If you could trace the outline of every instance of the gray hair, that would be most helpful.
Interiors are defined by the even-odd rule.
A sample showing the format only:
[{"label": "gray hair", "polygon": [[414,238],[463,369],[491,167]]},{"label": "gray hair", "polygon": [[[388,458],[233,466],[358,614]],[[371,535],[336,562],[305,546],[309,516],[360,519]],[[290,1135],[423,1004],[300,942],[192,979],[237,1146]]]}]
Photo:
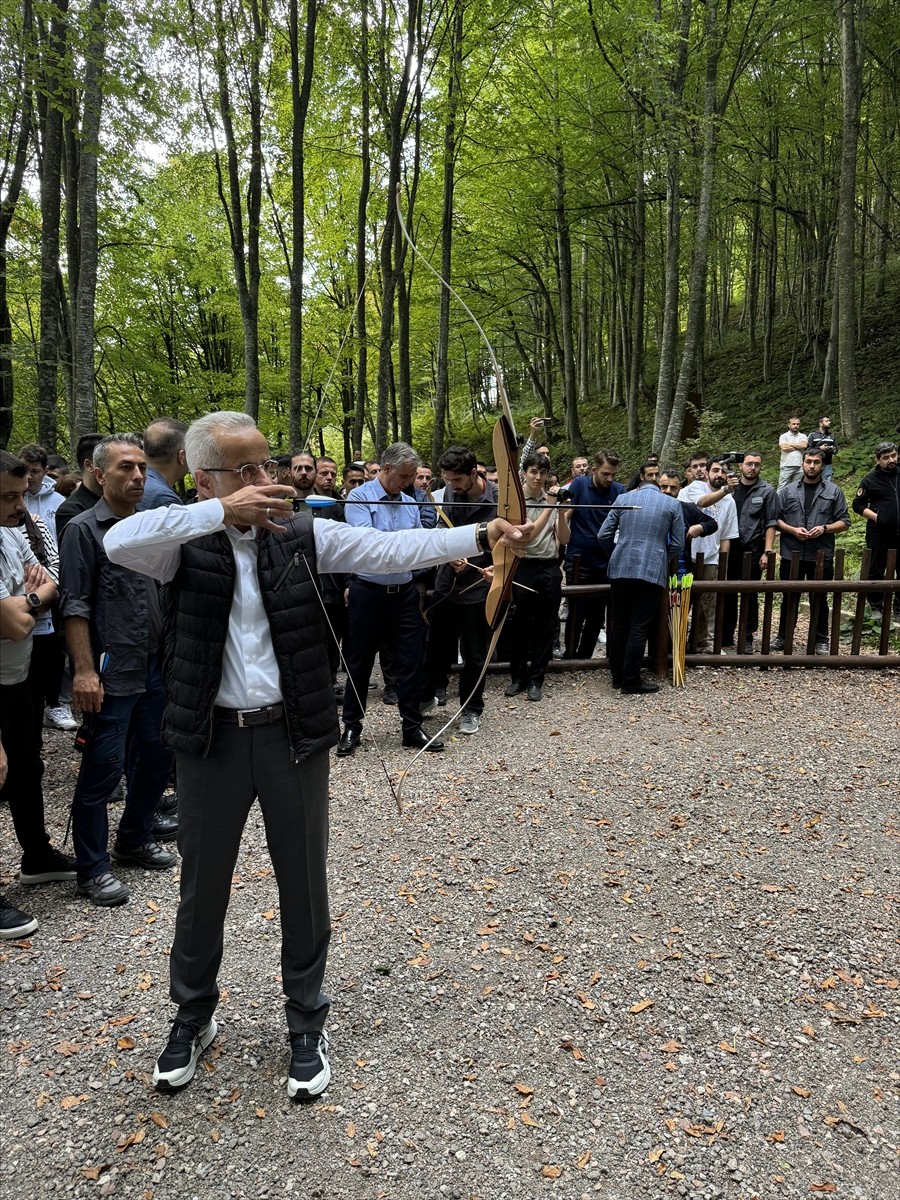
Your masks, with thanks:
[{"label": "gray hair", "polygon": [[101,439],[94,448],[92,456],[92,463],[94,468],[104,471],[107,469],[110,448],[115,445],[127,445],[135,447],[143,452],[143,440],[141,435],[133,433],[113,433]]},{"label": "gray hair", "polygon": [[422,460],[415,450],[408,444],[403,442],[397,442],[387,447],[381,456],[380,466],[385,467],[400,467],[406,465],[411,465],[418,467],[422,465]]},{"label": "gray hair", "polygon": [[248,414],[232,411],[209,413],[191,423],[186,434],[184,446],[189,469],[193,474],[199,469],[222,466],[223,456],[216,437],[216,433],[244,429],[258,430],[254,421]]}]

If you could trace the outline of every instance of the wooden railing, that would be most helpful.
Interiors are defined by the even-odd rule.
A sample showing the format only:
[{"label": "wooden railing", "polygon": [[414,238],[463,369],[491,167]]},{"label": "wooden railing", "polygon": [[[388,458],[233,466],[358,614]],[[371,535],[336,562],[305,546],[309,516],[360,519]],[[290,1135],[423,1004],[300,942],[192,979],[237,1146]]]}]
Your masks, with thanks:
[{"label": "wooden railing", "polygon": [[[772,551],[762,580],[749,579],[751,555],[744,555],[741,579],[726,579],[727,562],[724,556],[717,566],[717,579],[706,581],[695,579],[703,560],[698,559],[691,599],[710,592],[716,596],[712,653],[695,652],[696,630],[692,630],[686,661],[687,665],[802,666],[881,669],[900,666],[900,654],[890,652],[892,604],[900,593],[900,581],[892,577],[896,570],[896,551],[888,551],[885,580],[849,579],[844,578],[845,551],[838,548],[834,558],[834,579],[824,579],[825,556],[819,551],[814,579],[799,580],[800,552],[793,554],[790,579],[776,579],[777,556]],[[803,649],[794,650],[799,604],[788,606],[783,651],[771,652],[776,597],[808,592],[811,597],[809,628]],[[662,677],[669,672],[668,597],[664,592],[651,653],[651,668]],[[872,594],[884,595],[877,651],[862,652],[866,601]],[[739,596],[735,646],[722,654],[722,633],[725,595]],[[756,603],[761,595],[763,602],[759,650],[749,654],[743,653],[751,597]],[[815,654],[817,619],[821,597],[832,597],[829,633],[829,654]],[[578,584],[577,561],[573,570],[573,583],[561,589],[571,604],[577,605],[579,597],[610,594],[609,584]],[[548,670],[588,669],[608,666],[607,658],[577,659],[565,656],[552,662]],[[854,601],[850,645],[841,653],[841,626],[844,619],[843,599],[849,596]],[[861,577],[869,573],[870,554],[865,550],[860,567]]]}]

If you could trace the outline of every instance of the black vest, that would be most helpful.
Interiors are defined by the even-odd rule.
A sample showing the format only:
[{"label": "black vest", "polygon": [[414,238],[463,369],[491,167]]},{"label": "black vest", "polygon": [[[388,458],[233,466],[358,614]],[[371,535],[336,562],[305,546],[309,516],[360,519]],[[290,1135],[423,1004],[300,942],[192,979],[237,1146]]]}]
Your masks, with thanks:
[{"label": "black vest", "polygon": [[[261,530],[258,535],[258,576],[275,652],[293,757],[299,762],[338,743],[339,731],[326,639],[330,637],[316,590],[319,585],[311,518],[295,517],[283,536]],[[175,750],[205,756],[212,736],[212,710],[220,684],[235,578],[235,559],[228,534],[219,531],[182,545],[179,572],[165,590],[166,626],[165,674],[167,699],[164,722],[164,741]]]}]

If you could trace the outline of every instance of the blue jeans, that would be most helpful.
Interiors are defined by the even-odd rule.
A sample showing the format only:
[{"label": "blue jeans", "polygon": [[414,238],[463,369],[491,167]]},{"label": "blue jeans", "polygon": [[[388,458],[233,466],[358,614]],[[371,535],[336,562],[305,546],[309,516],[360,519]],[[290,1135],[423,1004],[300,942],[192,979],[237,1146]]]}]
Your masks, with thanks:
[{"label": "blue jeans", "polygon": [[153,841],[152,828],[154,814],[167,782],[171,757],[160,741],[165,695],[159,660],[155,656],[149,661],[145,692],[126,696],[105,695],[100,712],[92,715],[90,743],[84,752],[72,803],[72,832],[79,880],[85,881],[109,871],[107,801],[124,771],[127,783],[127,798],[115,840],[123,847],[132,848]]}]

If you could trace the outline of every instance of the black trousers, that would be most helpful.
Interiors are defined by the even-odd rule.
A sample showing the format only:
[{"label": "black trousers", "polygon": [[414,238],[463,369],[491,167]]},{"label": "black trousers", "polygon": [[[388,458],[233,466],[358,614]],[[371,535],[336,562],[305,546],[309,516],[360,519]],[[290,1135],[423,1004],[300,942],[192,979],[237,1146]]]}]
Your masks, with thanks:
[{"label": "black trousers", "polygon": [[[727,561],[726,578],[730,580],[741,580],[744,555],[749,552],[751,556],[749,574],[749,579],[760,580],[762,576],[759,561],[764,550],[764,541],[745,544],[733,539],[730,546]],[[724,596],[723,613],[722,642],[723,646],[734,646],[735,636],[738,619],[740,596],[728,593]],[[746,634],[750,637],[757,632],[759,624],[759,612],[757,595],[749,594],[747,598],[748,604]]]},{"label": "black trousers", "polygon": [[385,636],[392,641],[395,657],[396,686],[403,733],[409,733],[421,727],[420,703],[424,646],[423,622],[419,605],[419,593],[414,583],[403,584],[395,593],[354,580],[350,584],[344,654],[348,677],[343,706],[344,727],[360,732],[365,714],[369,681],[376,654]]},{"label": "black trousers", "polygon": [[[900,534],[896,531],[882,533],[868,525],[866,543],[871,553],[869,578],[880,580],[885,579],[887,555],[890,548],[898,551],[893,577],[900,578]],[[871,593],[870,598],[870,606],[875,610],[881,609],[886,593]],[[900,593],[894,593],[893,607],[895,612],[900,612]]]},{"label": "black trousers", "polygon": [[447,663],[455,660],[455,648],[458,641],[463,659],[459,680],[459,700],[470,711],[479,715],[484,711],[484,678],[475,686],[485,664],[490,632],[483,602],[471,604],[455,604],[449,601],[436,601],[429,611],[429,636],[426,650],[423,699],[432,699],[437,688],[445,686],[447,678]]},{"label": "black trousers", "polygon": [[[576,659],[590,659],[593,655],[606,615],[608,596],[582,596],[569,596],[565,635],[565,644],[567,653],[571,652]],[[608,583],[607,566],[581,561],[579,571],[578,584]],[[574,583],[572,564],[566,561],[566,584]]]},{"label": "black trousers", "polygon": [[213,1014],[219,998],[218,974],[223,954],[225,920],[244,826],[254,803],[258,801],[263,816],[266,840],[277,883],[282,937],[281,970],[289,1031],[308,1032],[321,1030],[330,1004],[322,990],[330,932],[326,871],[328,836],[328,752],[319,753],[301,763],[293,762],[285,722],[243,728],[214,719],[212,738],[206,758],[177,752],[179,792],[178,848],[181,855],[181,895],[170,958],[170,993],[180,1020],[205,1024]]},{"label": "black trousers", "polygon": [[649,632],[658,612],[660,597],[664,589],[658,585],[641,580],[629,579],[610,579],[612,599],[610,627],[608,633],[607,649],[613,681],[627,688],[640,686],[640,673]]},{"label": "black trousers", "polygon": [[16,836],[23,851],[23,857],[37,865],[46,852],[49,842],[44,820],[44,805],[41,780],[43,771],[40,757],[41,741],[33,717],[30,691],[26,681],[10,685],[0,685],[0,735],[8,760],[8,775],[2,790],[3,799],[8,801]]},{"label": "black trousers", "polygon": [[552,656],[554,639],[558,627],[561,590],[561,575],[558,560],[554,559],[521,559],[516,570],[515,581],[534,591],[527,591],[522,587],[513,587],[514,608],[506,624],[506,631],[510,633],[509,644],[510,677],[513,682],[542,684],[547,665]]},{"label": "black trousers", "polygon": [[[816,641],[829,641],[829,609],[826,595],[821,592],[818,596],[818,612],[816,628]],[[788,612],[790,610],[795,621],[799,607],[800,592],[785,596],[781,609],[777,636],[784,639]],[[816,571],[816,562],[809,560],[800,560],[798,579],[813,579]],[[783,557],[779,564],[779,578],[783,580],[791,578],[791,562]],[[823,566],[823,579],[834,579],[833,561],[826,561]],[[811,592],[809,598],[811,610],[815,607],[817,597]]]},{"label": "black trousers", "polygon": [[32,637],[32,653],[27,682],[31,696],[33,716],[39,740],[42,740],[44,707],[58,707],[60,700],[60,693],[66,662],[62,639],[56,632]]}]

